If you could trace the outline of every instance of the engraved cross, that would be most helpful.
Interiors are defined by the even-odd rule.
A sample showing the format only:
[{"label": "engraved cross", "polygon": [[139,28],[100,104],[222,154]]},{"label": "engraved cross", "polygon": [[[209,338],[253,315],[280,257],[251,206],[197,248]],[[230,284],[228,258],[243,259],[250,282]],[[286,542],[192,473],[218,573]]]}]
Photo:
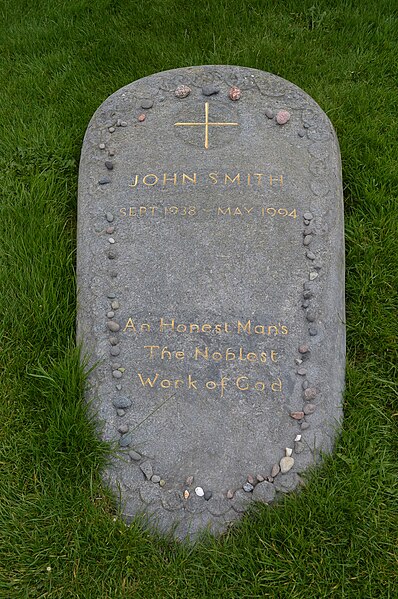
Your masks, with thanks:
[{"label": "engraved cross", "polygon": [[178,122],[173,125],[178,126],[205,126],[205,141],[204,145],[205,149],[209,149],[209,127],[214,126],[238,126],[238,123],[222,122],[209,122],[209,104],[207,101],[205,104],[205,122],[196,123],[190,122]]}]

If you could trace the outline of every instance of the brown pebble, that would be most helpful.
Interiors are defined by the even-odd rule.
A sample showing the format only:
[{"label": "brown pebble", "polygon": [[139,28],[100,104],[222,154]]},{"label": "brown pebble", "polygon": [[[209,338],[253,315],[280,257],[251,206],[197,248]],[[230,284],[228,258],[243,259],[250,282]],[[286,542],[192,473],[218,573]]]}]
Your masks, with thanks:
[{"label": "brown pebble", "polygon": [[305,354],[309,352],[310,350],[309,346],[307,345],[302,345],[300,346],[299,346],[298,350],[300,354]]},{"label": "brown pebble", "polygon": [[138,121],[141,122],[145,121],[146,117],[146,115],[142,113],[142,115],[141,113],[138,117]]},{"label": "brown pebble", "polygon": [[304,394],[305,399],[309,401],[313,400],[315,399],[317,395],[317,391],[316,388],[312,387],[308,387],[310,388],[305,389]]},{"label": "brown pebble", "polygon": [[184,98],[188,96],[191,92],[191,88],[190,88],[186,85],[181,85],[177,87],[175,91],[175,96],[179,98]]},{"label": "brown pebble", "polygon": [[274,464],[271,471],[271,477],[275,478],[280,471],[280,469],[279,464]]},{"label": "brown pebble", "polygon": [[192,485],[194,478],[193,476],[188,476],[186,480],[186,484],[188,485]]},{"label": "brown pebble", "polygon": [[310,404],[305,405],[303,409],[305,415],[309,415],[314,413],[316,409],[316,407],[314,404],[308,403]]},{"label": "brown pebble", "polygon": [[228,499],[232,499],[234,497],[234,493],[233,490],[228,490],[226,494],[226,495]]},{"label": "brown pebble", "polygon": [[256,478],[258,482],[263,482],[265,479],[265,477],[260,474],[257,474]]},{"label": "brown pebble", "polygon": [[237,87],[233,86],[235,87],[230,88],[229,93],[229,97],[232,101],[236,101],[240,99],[241,97],[241,90]]},{"label": "brown pebble", "polygon": [[188,499],[190,495],[190,494],[188,490],[185,490],[183,494],[184,498],[184,499]]},{"label": "brown pebble", "polygon": [[254,485],[255,481],[254,477],[252,475],[248,475],[247,478],[247,482],[251,484],[252,485]]},{"label": "brown pebble", "polygon": [[295,412],[291,412],[290,415],[293,419],[297,420],[301,420],[304,416],[304,412],[302,411],[297,411]]},{"label": "brown pebble", "polygon": [[115,230],[115,227],[109,227],[106,229],[106,233],[108,234],[112,234]]}]

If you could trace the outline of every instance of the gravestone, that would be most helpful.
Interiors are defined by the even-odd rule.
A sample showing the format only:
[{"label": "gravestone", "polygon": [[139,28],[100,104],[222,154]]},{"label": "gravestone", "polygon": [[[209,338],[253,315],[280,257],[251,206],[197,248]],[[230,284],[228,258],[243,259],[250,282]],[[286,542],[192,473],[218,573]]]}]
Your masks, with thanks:
[{"label": "gravestone", "polygon": [[203,530],[222,531],[255,501],[270,503],[302,483],[301,473],[318,461],[322,452],[330,452],[341,420],[345,357],[343,205],[340,156],[334,128],[320,107],[298,87],[274,75],[253,69],[228,66],[202,66],[162,72],[134,82],[112,94],[95,113],[85,135],[80,165],[78,224],[78,335],[93,366],[87,397],[92,400],[103,438],[117,444],[119,452],[103,476],[119,496],[121,512],[128,521],[141,512],[162,531],[174,530],[176,537],[195,536]]}]

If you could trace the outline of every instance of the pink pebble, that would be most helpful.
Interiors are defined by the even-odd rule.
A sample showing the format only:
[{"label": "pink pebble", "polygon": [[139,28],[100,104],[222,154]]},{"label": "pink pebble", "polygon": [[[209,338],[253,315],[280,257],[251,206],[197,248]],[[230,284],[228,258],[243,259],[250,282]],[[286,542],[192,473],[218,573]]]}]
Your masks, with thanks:
[{"label": "pink pebble", "polygon": [[144,114],[140,114],[138,117],[138,121],[141,122],[145,121],[146,117],[146,115]]},{"label": "pink pebble", "polygon": [[240,99],[241,95],[241,90],[237,87],[232,87],[229,91],[229,97],[232,101],[236,101]]},{"label": "pink pebble", "polygon": [[277,113],[276,118],[277,123],[280,125],[286,124],[290,119],[290,114],[289,112],[285,110],[282,110]]}]

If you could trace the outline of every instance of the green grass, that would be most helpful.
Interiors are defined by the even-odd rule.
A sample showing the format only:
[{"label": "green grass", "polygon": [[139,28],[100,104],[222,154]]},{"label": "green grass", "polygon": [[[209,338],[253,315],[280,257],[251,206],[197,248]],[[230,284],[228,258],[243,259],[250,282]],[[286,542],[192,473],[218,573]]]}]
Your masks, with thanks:
[{"label": "green grass", "polygon": [[[0,597],[12,598],[229,598],[393,598],[398,596],[397,373],[397,263],[398,130],[397,105],[398,6],[393,0],[285,1],[208,0],[189,3],[178,0],[133,1],[121,0],[4,0],[0,7],[0,191],[1,195],[0,292],[1,333],[0,350]],[[127,528],[117,517],[113,500],[100,483],[98,471],[108,458],[107,448],[97,438],[82,397],[84,374],[75,345],[75,236],[78,160],[84,132],[92,113],[106,97],[126,83],[158,71],[192,64],[226,64],[249,66],[273,72],[301,86],[325,109],[334,124],[341,146],[345,192],[347,268],[347,380],[344,427],[333,455],[310,476],[302,492],[271,508],[257,508],[221,539],[208,539],[193,547],[148,534],[139,523]]]}]

